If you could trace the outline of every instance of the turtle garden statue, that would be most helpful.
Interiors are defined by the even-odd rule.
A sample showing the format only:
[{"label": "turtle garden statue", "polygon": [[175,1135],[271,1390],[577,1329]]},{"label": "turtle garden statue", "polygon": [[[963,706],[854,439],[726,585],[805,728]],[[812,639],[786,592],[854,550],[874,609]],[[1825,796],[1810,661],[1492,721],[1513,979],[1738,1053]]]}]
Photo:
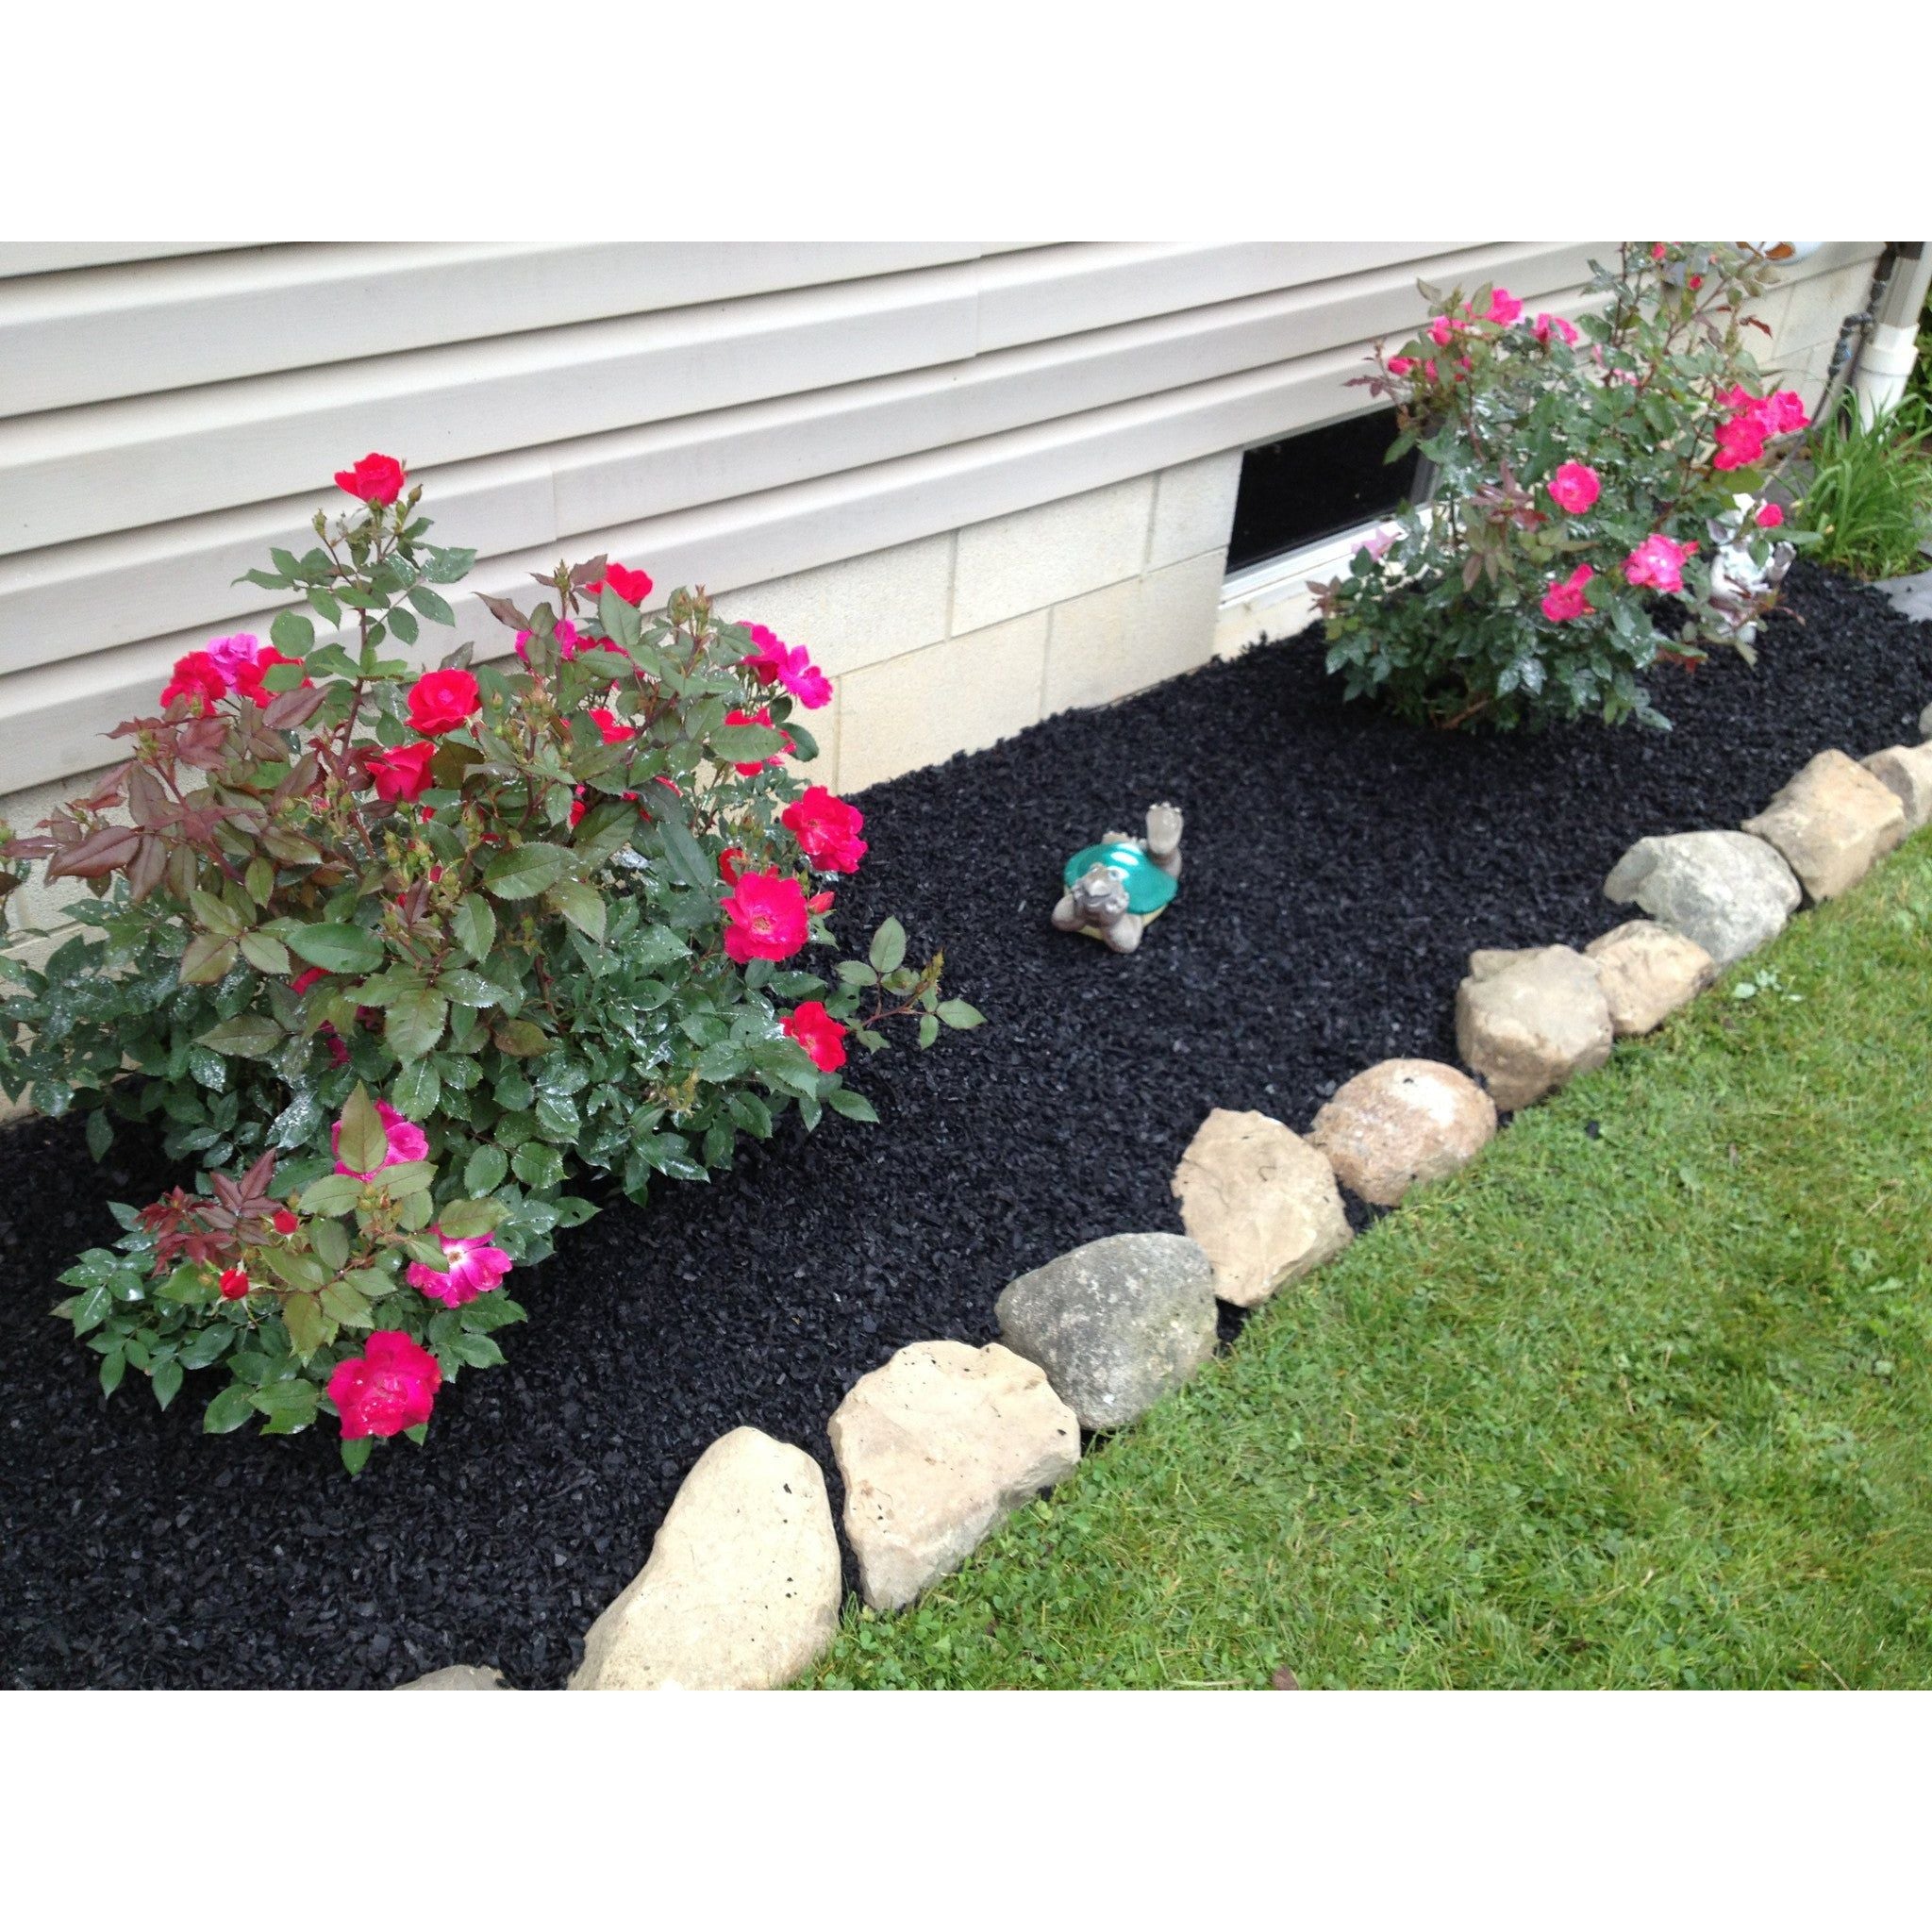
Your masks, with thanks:
[{"label": "turtle garden statue", "polygon": [[1171,804],[1158,804],[1148,810],[1144,839],[1109,831],[1101,842],[1074,854],[1062,872],[1066,891],[1054,908],[1051,924],[1061,932],[1082,932],[1101,940],[1115,953],[1130,953],[1138,947],[1144,928],[1174,900],[1181,869],[1180,843],[1183,824],[1181,812]]}]

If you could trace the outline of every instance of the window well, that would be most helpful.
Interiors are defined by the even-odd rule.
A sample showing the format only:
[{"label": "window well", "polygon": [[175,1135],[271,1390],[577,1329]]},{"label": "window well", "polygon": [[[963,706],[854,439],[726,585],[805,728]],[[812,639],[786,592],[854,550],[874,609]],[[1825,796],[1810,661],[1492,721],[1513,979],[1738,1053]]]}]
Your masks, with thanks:
[{"label": "window well", "polygon": [[1398,433],[1393,408],[1352,417],[1245,452],[1226,565],[1233,572],[1387,515],[1416,493],[1421,459],[1413,449],[1393,464],[1383,459]]}]

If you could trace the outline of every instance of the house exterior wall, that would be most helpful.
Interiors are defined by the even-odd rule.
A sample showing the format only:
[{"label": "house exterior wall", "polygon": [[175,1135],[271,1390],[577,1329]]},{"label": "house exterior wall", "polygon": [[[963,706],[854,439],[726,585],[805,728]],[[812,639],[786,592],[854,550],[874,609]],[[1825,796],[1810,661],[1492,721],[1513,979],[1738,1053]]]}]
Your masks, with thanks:
[{"label": "house exterior wall", "polygon": [[[26,826],[108,760],[100,733],[153,698],[175,657],[225,631],[266,630],[275,608],[237,577],[275,543],[300,548],[333,470],[373,447],[406,458],[447,541],[479,548],[467,591],[512,592],[531,570],[602,551],[649,570],[660,587],[703,582],[728,616],[758,619],[813,652],[836,685],[816,774],[846,791],[1004,736],[1058,709],[1108,703],[1212,656],[1241,451],[1353,412],[1364,350],[1425,313],[1414,283],[1504,283],[1533,307],[1574,308],[1591,258],[1613,243],[1352,243],[0,245],[0,815]],[[1767,360],[1815,395],[1843,315],[1863,306],[1879,243],[1833,243],[1786,272],[1762,311],[1779,331]],[[508,641],[470,593],[455,600],[459,635],[497,648]]]}]

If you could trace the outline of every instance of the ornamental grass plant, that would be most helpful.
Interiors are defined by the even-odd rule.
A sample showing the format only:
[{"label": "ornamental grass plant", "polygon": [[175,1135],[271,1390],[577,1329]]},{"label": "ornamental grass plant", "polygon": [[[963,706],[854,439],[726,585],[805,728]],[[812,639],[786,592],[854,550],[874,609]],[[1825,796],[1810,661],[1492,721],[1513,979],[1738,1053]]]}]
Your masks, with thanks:
[{"label": "ornamental grass plant", "polygon": [[0,993],[0,1087],[53,1116],[80,1110],[96,1158],[125,1129],[158,1130],[166,1152],[204,1169],[198,1188],[118,1212],[124,1238],[79,1257],[62,1307],[110,1393],[132,1368],[166,1407],[192,1370],[218,1374],[204,1426],[292,1433],[333,1412],[352,1470],[383,1437],[423,1434],[442,1383],[503,1360],[496,1334],[524,1316],[504,1280],[595,1210],[578,1183],[606,1176],[639,1202],[658,1177],[700,1181],[784,1112],[876,1119],[844,1077],[849,1042],[876,1051],[896,1021],[925,1045],[981,1016],[940,992],[941,957],[908,964],[904,929],[888,919],[863,957],[814,971],[807,953],[828,946],[837,883],[864,859],[863,813],[794,770],[817,750],[804,718],[832,695],[808,654],[758,626],[722,624],[703,591],[679,591],[649,616],[650,575],[605,557],[558,567],[530,606],[482,599],[513,638],[500,661],[477,661],[467,642],[424,672],[397,652],[455,617],[444,596],[475,554],[437,545],[401,463],[374,453],[335,478],[357,508],[314,519],[315,545],[245,579],[291,600],[268,636],[222,637],[178,660],[152,712],[117,727],[124,760],[26,838],[5,835],[6,877],[84,881],[77,933]]}]

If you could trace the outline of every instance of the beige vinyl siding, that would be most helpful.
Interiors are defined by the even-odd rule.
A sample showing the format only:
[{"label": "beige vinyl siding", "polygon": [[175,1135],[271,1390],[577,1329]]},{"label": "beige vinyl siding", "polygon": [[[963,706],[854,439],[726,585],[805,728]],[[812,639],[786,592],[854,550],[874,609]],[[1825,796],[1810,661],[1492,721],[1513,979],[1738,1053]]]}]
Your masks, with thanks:
[{"label": "beige vinyl siding", "polygon": [[[605,550],[674,583],[730,591],[901,545],[1314,425],[1363,406],[1348,384],[1367,342],[1421,316],[1415,280],[1506,283],[1533,305],[1557,306],[1573,295],[1599,244],[1596,243],[528,244],[0,245],[0,794],[102,764],[99,732],[152,700],[174,657],[224,630],[265,629],[275,608],[235,578],[277,543],[300,548],[334,470],[373,447],[403,456],[427,489],[441,539],[479,548],[472,590],[507,591],[558,559]],[[459,629],[493,649],[503,637],[470,596],[458,602]],[[1872,258],[1875,245],[1845,243],[1813,258],[1811,275]]]}]

